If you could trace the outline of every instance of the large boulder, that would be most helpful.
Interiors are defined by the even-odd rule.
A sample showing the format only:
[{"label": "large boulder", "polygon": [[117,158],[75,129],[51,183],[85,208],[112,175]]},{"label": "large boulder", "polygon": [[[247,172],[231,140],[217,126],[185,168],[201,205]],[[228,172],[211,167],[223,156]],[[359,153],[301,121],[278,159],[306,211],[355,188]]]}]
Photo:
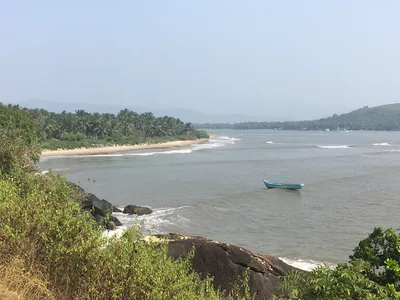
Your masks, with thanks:
[{"label": "large boulder", "polygon": [[154,211],[151,208],[143,206],[129,205],[124,208],[123,213],[127,214],[131,214],[142,215],[150,214]]},{"label": "large boulder", "polygon": [[[105,226],[107,229],[111,229],[117,226],[122,226],[122,224],[116,217],[111,215],[115,210],[116,207],[106,200],[104,199],[99,199],[96,195],[89,193],[85,193],[82,201],[81,202],[81,206],[82,210],[89,211],[94,219],[95,219],[97,224],[101,226]],[[109,226],[109,222],[113,222],[113,226]],[[108,220],[107,218],[108,215]]]},{"label": "large boulder", "polygon": [[76,184],[72,182],[68,182],[68,184],[75,193],[74,197],[80,202],[82,211],[89,211],[91,215],[90,219],[94,219],[98,225],[105,227],[108,229],[113,230],[117,226],[121,226],[122,224],[117,218],[111,215],[114,212],[123,212],[105,199],[100,199],[95,195],[91,193],[86,193],[83,188]]},{"label": "large boulder", "polygon": [[114,216],[110,215],[109,217],[109,221],[112,222],[117,226],[122,226],[122,223]]},{"label": "large boulder", "polygon": [[272,300],[274,296],[288,297],[279,290],[279,284],[283,275],[292,270],[298,270],[275,257],[267,255],[257,254],[243,248],[229,244],[221,243],[200,237],[194,236],[185,236],[171,233],[167,235],[155,235],[160,240],[168,240],[168,255],[173,258],[187,257],[194,247],[194,256],[192,261],[192,265],[195,271],[199,273],[204,278],[208,275],[214,276],[214,287],[222,290],[231,291],[234,284],[244,273],[249,268],[249,284],[250,292],[258,299]]},{"label": "large boulder", "polygon": [[86,210],[90,210],[94,216],[99,215],[103,217],[107,216],[113,212],[113,205],[109,202],[105,200],[100,200],[96,195],[89,193],[88,193],[86,198],[82,203],[82,209]]},{"label": "large boulder", "polygon": [[123,213],[121,212],[124,212],[118,208],[119,207],[113,206],[112,210],[113,208],[113,212]]}]

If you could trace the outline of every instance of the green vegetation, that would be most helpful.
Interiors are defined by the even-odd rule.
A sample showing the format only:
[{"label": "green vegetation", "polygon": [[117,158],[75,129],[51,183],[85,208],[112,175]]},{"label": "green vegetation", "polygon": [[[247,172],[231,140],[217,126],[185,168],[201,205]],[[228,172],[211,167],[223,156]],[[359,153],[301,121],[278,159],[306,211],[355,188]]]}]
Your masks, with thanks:
[{"label": "green vegetation", "polygon": [[[81,210],[79,196],[65,178],[51,174],[38,176],[34,172],[40,151],[35,124],[25,111],[15,107],[0,106],[0,299],[9,299],[146,299],[252,299],[247,284],[248,277],[239,278],[233,290],[228,294],[214,289],[212,276],[200,281],[200,275],[192,270],[190,258],[174,260],[167,256],[167,244],[145,241],[136,227],[126,231],[121,238],[107,238],[102,235],[102,230],[89,215]],[[384,229],[378,227],[354,249],[349,261],[332,269],[322,266],[310,272],[294,272],[283,277],[282,289],[290,292],[291,299],[313,300],[366,299],[400,299],[400,230]]]},{"label": "green vegetation", "polygon": [[327,129],[334,130],[382,130],[391,131],[400,130],[400,104],[390,104],[392,105],[387,105],[370,108],[366,106],[346,114],[339,115],[335,114],[331,117],[318,119],[320,120],[304,121],[268,122],[245,122],[233,124],[222,123],[218,124],[196,124],[195,127],[205,129],[267,129],[290,130],[323,130]]},{"label": "green vegetation", "polygon": [[400,299],[400,236],[397,232],[390,228],[386,230],[378,227],[365,239],[364,238],[354,250],[348,263],[340,264],[335,268],[331,269],[326,266],[319,267],[308,273],[293,272],[285,277],[282,286],[285,291],[292,291],[290,299],[303,299],[301,300],[316,299],[322,300],[357,299],[361,300],[368,299],[379,299],[383,300],[396,299]]},{"label": "green vegetation", "polygon": [[[13,109],[20,112],[25,111],[28,116],[33,120],[36,126],[37,136],[41,141],[41,145],[43,149],[55,150],[59,148],[68,149],[83,147],[94,147],[104,145],[133,145],[146,142],[155,143],[176,140],[191,140],[203,138],[208,138],[208,134],[202,130],[194,130],[192,123],[185,123],[178,119],[166,116],[162,117],[156,117],[151,113],[138,114],[127,109],[121,111],[116,115],[109,113],[100,114],[98,113],[90,113],[80,110],[73,113],[61,112],[63,113],[55,113],[40,109],[21,109],[17,106],[8,106],[0,105],[0,117],[2,116],[1,112],[8,108]],[[4,118],[0,122],[5,122],[10,121],[10,118]]]},{"label": "green vegetation", "polygon": [[200,279],[200,275],[194,272],[191,266],[190,258],[174,260],[168,257],[166,243],[153,243],[144,241],[139,231],[134,228],[125,232],[121,238],[107,238],[103,236],[101,227],[97,226],[88,213],[81,210],[77,193],[63,177],[52,175],[35,175],[34,169],[40,149],[37,145],[35,127],[31,119],[27,117],[27,112],[14,107],[1,106],[0,130],[1,136],[0,169],[0,299],[22,299],[37,300],[58,299],[215,299],[251,299],[246,282],[239,278],[233,291],[229,295],[213,288],[213,278]]}]

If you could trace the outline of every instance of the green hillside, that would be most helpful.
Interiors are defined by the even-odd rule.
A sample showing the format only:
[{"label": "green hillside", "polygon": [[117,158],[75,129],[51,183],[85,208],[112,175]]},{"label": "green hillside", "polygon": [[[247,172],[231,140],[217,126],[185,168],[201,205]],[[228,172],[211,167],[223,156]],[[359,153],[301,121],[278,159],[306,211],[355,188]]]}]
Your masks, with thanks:
[{"label": "green hillside", "polygon": [[330,117],[307,121],[266,122],[245,122],[233,124],[219,124],[215,123],[201,124],[196,124],[195,128],[212,129],[267,129],[290,130],[367,130],[392,131],[400,130],[400,103],[396,103],[369,108],[368,106],[353,111],[348,113],[339,115],[335,114]]}]

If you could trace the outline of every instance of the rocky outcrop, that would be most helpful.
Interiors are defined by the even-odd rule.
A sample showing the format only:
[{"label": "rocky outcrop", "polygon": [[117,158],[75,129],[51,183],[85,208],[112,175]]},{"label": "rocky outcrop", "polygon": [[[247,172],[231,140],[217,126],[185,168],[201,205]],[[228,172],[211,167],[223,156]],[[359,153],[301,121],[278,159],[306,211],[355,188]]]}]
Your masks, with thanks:
[{"label": "rocky outcrop", "polygon": [[91,193],[86,193],[83,188],[76,184],[69,181],[69,186],[76,192],[76,196],[80,202],[82,210],[90,212],[92,217],[98,225],[103,226],[109,230],[114,230],[117,226],[121,226],[122,224],[116,217],[111,215],[114,212],[123,212],[105,199],[100,199],[95,195]]},{"label": "rocky outcrop", "polygon": [[123,213],[130,214],[143,215],[150,214],[153,212],[151,208],[143,206],[129,205],[124,208]]},{"label": "rocky outcrop", "polygon": [[113,205],[109,202],[105,200],[101,200],[96,196],[94,194],[88,193],[86,198],[82,203],[81,205],[83,210],[90,210],[94,216],[97,215],[101,215],[99,216],[105,217],[113,212],[113,208],[112,210]]},{"label": "rocky outcrop", "polygon": [[118,219],[114,216],[109,216],[109,221],[112,222],[117,226],[122,226],[122,223],[118,220],[120,219]]},{"label": "rocky outcrop", "polygon": [[192,260],[192,265],[195,271],[201,274],[203,278],[208,275],[214,276],[214,287],[223,290],[230,291],[238,278],[242,278],[245,271],[249,269],[249,284],[250,292],[254,295],[256,300],[272,300],[274,296],[280,296],[287,297],[279,289],[279,284],[282,277],[289,271],[297,269],[272,256],[254,253],[246,249],[229,244],[214,241],[200,237],[194,236],[186,236],[175,234],[170,234],[166,235],[155,235],[160,240],[168,240],[168,255],[174,258],[187,257],[194,247],[194,256]]}]

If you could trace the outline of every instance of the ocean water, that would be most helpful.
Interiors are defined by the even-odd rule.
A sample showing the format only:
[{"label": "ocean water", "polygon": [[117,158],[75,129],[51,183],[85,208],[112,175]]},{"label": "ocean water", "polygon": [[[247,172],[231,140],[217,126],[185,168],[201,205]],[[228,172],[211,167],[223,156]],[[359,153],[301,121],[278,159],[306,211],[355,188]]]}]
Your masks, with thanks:
[{"label": "ocean water", "polygon": [[[334,264],[346,260],[361,239],[367,236],[375,226],[399,227],[400,163],[400,132],[310,132],[251,130],[245,131],[221,130],[209,132],[217,135],[216,139],[204,144],[175,149],[135,151],[104,155],[42,158],[40,167],[43,171],[51,169],[80,184],[84,189],[121,207],[129,204],[146,205],[154,209],[153,215],[138,217],[116,214],[127,228],[139,222],[147,232],[174,232],[197,235],[241,246],[253,251],[277,256],[298,267],[309,269],[321,263]],[[263,186],[263,179],[276,180],[277,176],[286,176],[285,181],[304,182],[305,186],[301,191],[269,190]]]}]

